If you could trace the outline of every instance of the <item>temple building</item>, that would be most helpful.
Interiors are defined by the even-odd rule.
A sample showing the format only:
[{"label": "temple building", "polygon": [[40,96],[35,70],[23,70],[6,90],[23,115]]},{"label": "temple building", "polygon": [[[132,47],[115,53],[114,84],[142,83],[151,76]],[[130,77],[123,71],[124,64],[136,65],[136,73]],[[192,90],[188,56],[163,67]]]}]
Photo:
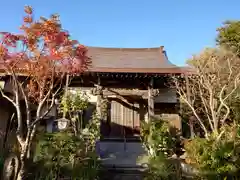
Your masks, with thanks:
[{"label": "temple building", "polygon": [[[181,120],[178,114],[179,110],[179,104],[177,96],[176,89],[169,84],[172,75],[179,75],[188,72],[186,68],[176,66],[169,61],[163,46],[155,48],[115,48],[89,47],[89,55],[92,60],[92,64],[88,71],[81,76],[73,79],[71,85],[71,91],[73,92],[80,88],[89,95],[92,106],[95,107],[102,120],[101,127],[101,134],[100,149],[106,160],[103,162],[107,165],[112,166],[139,166],[136,162],[137,157],[142,154],[144,150],[140,141],[139,132],[141,122],[156,118],[162,118],[181,131]],[[90,111],[85,116],[89,116]],[[115,158],[108,158],[112,156]]]},{"label": "temple building", "polygon": [[[95,109],[101,118],[101,133],[100,150],[106,160],[102,161],[107,165],[121,166],[125,167],[130,166],[139,166],[136,162],[137,157],[144,152],[139,135],[139,128],[142,121],[148,121],[155,118],[162,118],[169,121],[170,124],[181,130],[181,121],[178,114],[179,110],[179,104],[175,88],[169,85],[169,80],[172,75],[179,75],[188,72],[186,68],[176,66],[169,61],[163,46],[155,48],[117,48],[89,47],[88,55],[91,57],[92,63],[88,70],[81,75],[72,79],[69,89],[73,93],[79,89],[87,93],[92,107],[84,113],[85,118],[90,117],[92,113]],[[8,120],[11,116],[11,111],[8,110],[9,104],[1,97],[0,102],[1,106],[0,111],[1,116],[0,135],[4,134]],[[3,84],[5,92],[11,92],[11,87],[8,86],[9,83],[5,81]],[[54,109],[53,115],[58,113]],[[51,132],[51,127],[46,128]]]}]

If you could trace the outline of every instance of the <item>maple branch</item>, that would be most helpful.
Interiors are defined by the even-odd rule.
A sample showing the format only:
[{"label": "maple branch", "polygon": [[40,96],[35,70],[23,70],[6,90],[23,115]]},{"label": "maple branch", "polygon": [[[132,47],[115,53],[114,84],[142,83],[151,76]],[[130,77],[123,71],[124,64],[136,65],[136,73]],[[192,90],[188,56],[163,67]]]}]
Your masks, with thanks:
[{"label": "maple branch", "polygon": [[50,106],[49,106],[47,111],[45,111],[45,113],[41,116],[37,116],[36,120],[35,121],[31,123],[30,127],[32,127],[37,124],[37,123],[43,119],[44,119],[44,118],[51,110],[55,104],[55,100],[56,96],[59,92],[61,89],[61,85],[55,92],[52,96],[51,102]]},{"label": "maple branch", "polygon": [[12,99],[6,95],[5,94],[2,88],[0,86],[0,92],[2,96],[3,97],[13,104],[14,106],[15,108],[16,106],[16,104],[13,99]]},{"label": "maple branch", "polygon": [[[41,116],[40,115],[42,108],[46,101],[49,97],[51,95],[52,91],[54,88],[54,71],[52,71],[52,75],[51,84],[47,93],[44,97],[44,98],[42,97],[44,96],[40,94],[40,98],[42,98],[44,99],[39,99],[42,101],[38,104],[40,105],[38,106],[36,115],[37,119]],[[44,91],[44,89],[43,87],[41,91]],[[46,83],[46,81],[43,82]]]},{"label": "maple branch", "polygon": [[16,100],[15,102],[16,106],[15,106],[17,113],[17,118],[18,124],[16,134],[17,134],[17,138],[22,148],[25,148],[23,147],[24,145],[24,141],[22,131],[23,126],[21,110],[20,105],[20,101],[19,86],[18,87],[19,82],[14,71],[12,70],[14,69],[11,69],[11,73],[14,81],[14,89],[15,89],[14,91]]},{"label": "maple branch", "polygon": [[25,83],[18,83],[19,86],[22,94],[24,98],[26,109],[27,118],[26,116],[27,120],[26,118],[27,128],[29,126],[31,119],[30,105],[29,102],[28,98],[24,90],[23,85]]}]

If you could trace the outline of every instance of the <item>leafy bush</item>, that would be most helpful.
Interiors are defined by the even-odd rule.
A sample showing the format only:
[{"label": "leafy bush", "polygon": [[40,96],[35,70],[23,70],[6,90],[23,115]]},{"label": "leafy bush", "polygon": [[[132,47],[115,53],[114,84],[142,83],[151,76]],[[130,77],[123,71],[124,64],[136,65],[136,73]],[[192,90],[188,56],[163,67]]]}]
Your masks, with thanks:
[{"label": "leafy bush", "polygon": [[100,124],[99,117],[94,113],[91,120],[90,120],[83,126],[83,119],[81,118],[79,119],[78,113],[88,108],[89,103],[87,95],[80,91],[75,92],[77,93],[67,93],[62,97],[60,105],[60,115],[69,118],[72,126],[66,130],[61,132],[46,134],[38,137],[38,142],[35,155],[35,162],[34,166],[29,168],[34,170],[34,169],[38,169],[39,173],[32,173],[34,177],[29,177],[29,179],[58,179],[64,177],[70,177],[74,179],[82,180],[80,179],[89,180],[96,179],[98,171],[98,157],[95,148],[96,141],[100,138]]},{"label": "leafy bush", "polygon": [[143,122],[141,125],[141,137],[144,145],[150,156],[157,156],[163,153],[167,156],[169,157],[173,155],[175,153],[177,141],[177,136],[173,134],[170,130],[169,123],[164,121],[165,120],[152,120],[154,121],[147,122]]},{"label": "leafy bush", "polygon": [[170,176],[176,176],[177,168],[176,164],[171,158],[176,152],[177,138],[176,134],[172,134],[168,122],[162,121],[164,120],[160,120],[156,119],[158,120],[154,120],[147,123],[145,122],[141,124],[141,135],[143,143],[148,153],[148,166],[150,173],[148,177],[145,179],[156,179],[167,178]]},{"label": "leafy bush", "polygon": [[[45,134],[40,140],[37,150],[35,160],[36,163],[43,166],[42,171],[38,174],[45,178],[47,177],[51,179],[56,179],[60,177],[71,177],[79,179],[95,179],[97,175],[98,165],[97,160],[97,156],[93,149],[91,151],[87,146],[87,140],[78,138],[71,133],[63,132],[59,132],[61,133]],[[42,179],[39,176],[38,179]]]},{"label": "leafy bush", "polygon": [[187,155],[186,162],[191,165],[197,169],[201,172],[214,172],[219,173],[234,172],[239,169],[240,157],[240,137],[238,132],[240,128],[233,126],[225,126],[220,129],[222,133],[217,136],[213,134],[211,136],[209,139],[201,138],[196,137],[190,141],[185,144],[185,148]]},{"label": "leafy bush", "polygon": [[76,93],[67,93],[66,95],[62,96],[60,106],[60,112],[62,113],[64,117],[68,115],[71,116],[73,112],[80,111],[87,109],[87,108],[89,104],[89,100],[88,102],[89,97],[84,93],[81,91],[76,91]]},{"label": "leafy bush", "polygon": [[178,171],[179,169],[177,165],[178,165],[176,161],[166,158],[164,154],[162,153],[155,157],[150,157],[149,160],[149,171],[148,176],[144,179],[146,180],[150,180],[157,179],[161,180],[162,179],[178,179],[179,176]]},{"label": "leafy bush", "polygon": [[75,93],[67,92],[63,95],[60,102],[59,111],[63,118],[67,118],[70,120],[72,129],[74,132],[76,136],[80,134],[80,131],[85,127],[83,127],[85,124],[82,114],[84,110],[86,110],[89,106],[89,100],[88,102],[89,97],[84,92],[77,90],[79,91],[75,91]]}]

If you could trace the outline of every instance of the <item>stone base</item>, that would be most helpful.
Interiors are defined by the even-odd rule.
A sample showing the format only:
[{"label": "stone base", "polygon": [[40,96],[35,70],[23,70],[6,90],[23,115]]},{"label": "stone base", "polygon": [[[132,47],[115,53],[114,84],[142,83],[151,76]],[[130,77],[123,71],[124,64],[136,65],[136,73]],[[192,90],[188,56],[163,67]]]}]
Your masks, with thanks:
[{"label": "stone base", "polygon": [[129,170],[124,169],[126,170],[114,169],[109,169],[105,168],[107,169],[102,170],[100,174],[100,179],[103,180],[143,180],[144,178],[144,172],[143,172],[139,170],[133,170],[129,169]]}]

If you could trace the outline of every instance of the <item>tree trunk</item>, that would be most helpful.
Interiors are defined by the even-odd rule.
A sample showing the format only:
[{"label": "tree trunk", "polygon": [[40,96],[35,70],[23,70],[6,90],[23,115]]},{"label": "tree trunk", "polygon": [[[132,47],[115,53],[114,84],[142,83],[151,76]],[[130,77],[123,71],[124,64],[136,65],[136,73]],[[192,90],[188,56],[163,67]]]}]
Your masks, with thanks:
[{"label": "tree trunk", "polygon": [[21,147],[20,161],[20,165],[17,175],[17,180],[24,180],[24,176],[26,172],[25,173],[26,167],[26,161],[27,161],[29,157],[28,156],[29,150],[31,150],[33,138],[34,138],[36,130],[36,126],[35,124],[33,128],[28,130],[27,137],[24,143],[25,144],[21,146],[22,148]]},{"label": "tree trunk", "polygon": [[19,169],[19,158],[14,154],[9,155],[6,159],[5,159],[3,171],[2,172],[3,180],[13,180],[11,179],[15,180],[17,175],[17,173]]},{"label": "tree trunk", "polygon": [[24,180],[25,168],[25,163],[23,160],[20,164],[20,166],[17,176],[17,180]]},{"label": "tree trunk", "polygon": [[26,155],[27,149],[27,145],[25,146],[24,147],[21,151],[20,158],[20,165],[19,169],[17,173],[17,180],[24,180],[25,171],[25,167],[26,163],[25,165]]}]

